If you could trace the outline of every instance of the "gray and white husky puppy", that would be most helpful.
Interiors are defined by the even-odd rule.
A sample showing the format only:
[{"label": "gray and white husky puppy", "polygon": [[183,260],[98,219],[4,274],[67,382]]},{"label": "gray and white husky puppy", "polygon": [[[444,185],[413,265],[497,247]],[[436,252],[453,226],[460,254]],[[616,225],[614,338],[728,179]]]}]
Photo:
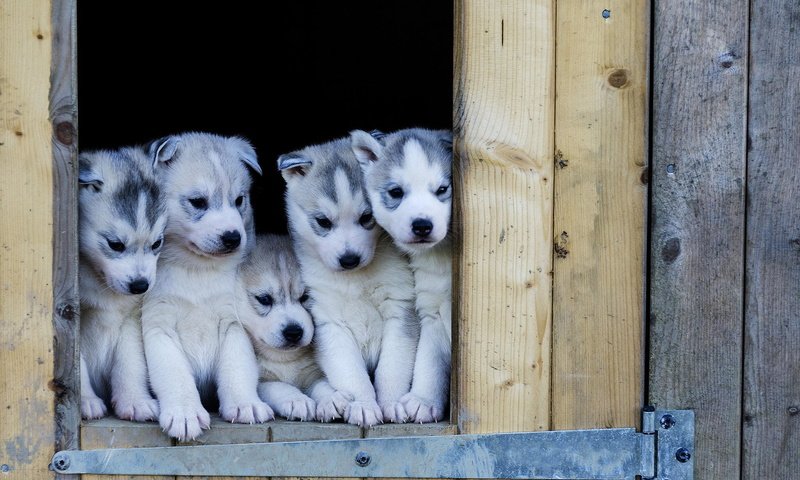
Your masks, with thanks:
[{"label": "gray and white husky puppy", "polygon": [[[259,395],[279,416],[303,421],[316,419],[316,402],[328,400],[335,393],[326,380],[315,358],[312,343],[314,332],[314,324],[308,309],[312,301],[301,277],[300,266],[295,256],[290,239],[287,235],[258,235],[254,249],[240,268],[240,318],[251,338],[256,352],[260,368]],[[342,399],[331,399],[335,402]]]},{"label": "gray and white husky puppy", "polygon": [[253,148],[244,139],[200,133],[187,133],[164,139],[153,146],[151,153],[159,180],[167,196],[168,221],[165,233],[165,244],[159,263],[159,280],[144,301],[142,312],[143,337],[152,388],[160,404],[159,423],[166,433],[180,440],[196,438],[211,421],[201,399],[212,397],[215,389],[219,402],[219,415],[226,420],[239,423],[265,422],[274,416],[270,408],[257,395],[258,369],[252,345],[237,315],[237,268],[254,244],[254,229],[249,194],[251,179],[248,167],[261,173]]},{"label": "gray and white husky puppy", "polygon": [[149,391],[147,371],[142,341],[141,324],[142,294],[150,289],[155,280],[157,260],[163,246],[163,234],[166,223],[166,210],[148,158],[143,148],[134,147],[111,151],[97,151],[84,153],[79,156],[79,206],[81,329],[80,367],[81,381],[81,412],[84,419],[98,418],[106,415],[108,400],[119,418],[141,421],[157,418],[159,410],[158,404]]},{"label": "gray and white husky puppy", "polygon": [[[384,421],[405,422],[408,416],[400,400],[410,389],[419,325],[413,310],[413,277],[407,260],[375,223],[358,162],[352,152],[349,137],[282,155],[277,161],[287,185],[286,200],[290,231],[303,276],[314,302],[311,308],[316,324],[315,343],[318,362],[336,393],[329,401],[318,403],[317,418],[324,421],[342,416],[347,423],[368,426]],[[336,398],[347,400],[345,408],[335,402]]]},{"label": "gray and white husky puppy", "polygon": [[412,388],[400,401],[413,422],[429,422],[441,420],[446,410],[450,384],[451,347],[452,259],[449,231],[452,199],[452,134],[448,131],[436,131],[414,128],[399,131],[386,135],[380,133],[370,134],[359,130],[351,132],[352,146],[365,174],[367,187],[376,220],[392,237],[399,248],[409,254],[414,275],[416,296],[416,310],[421,320],[421,331],[416,356]]}]

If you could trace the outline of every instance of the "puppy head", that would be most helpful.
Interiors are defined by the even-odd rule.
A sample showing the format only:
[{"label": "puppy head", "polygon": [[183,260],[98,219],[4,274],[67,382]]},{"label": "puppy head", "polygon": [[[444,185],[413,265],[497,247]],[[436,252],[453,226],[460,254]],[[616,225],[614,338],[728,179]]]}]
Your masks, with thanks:
[{"label": "puppy head", "polygon": [[122,294],[140,294],[146,292],[155,281],[157,260],[162,248],[167,215],[160,189],[154,177],[146,153],[141,148],[126,148],[116,151],[98,151],[81,154],[79,161],[79,226],[80,250],[82,261],[87,261],[112,291]]},{"label": "puppy head", "polygon": [[294,255],[288,236],[268,235],[257,236],[255,247],[246,260],[240,267],[239,274],[241,290],[246,297],[240,308],[244,310],[240,316],[243,324],[251,336],[257,349],[274,349],[283,350],[308,346],[312,339],[314,330],[312,318],[306,308],[310,302],[309,296],[301,279],[299,265]]},{"label": "puppy head", "polygon": [[350,147],[349,139],[341,139],[329,143],[308,147],[302,150],[281,156],[278,160],[278,166],[287,184],[286,201],[290,228],[298,239],[309,247],[328,268],[334,271],[357,270],[369,264],[373,258],[377,241],[381,231],[376,226],[371,206],[364,187],[363,176]]},{"label": "puppy head", "polygon": [[169,217],[166,233],[169,241],[201,257],[212,258],[244,255],[252,242],[254,228],[249,194],[251,179],[247,166],[261,174],[254,149],[243,139],[236,137],[223,137],[211,134],[189,133],[158,140],[149,147],[150,154],[167,196],[167,206]]},{"label": "puppy head", "polygon": [[364,173],[368,192],[377,222],[389,233],[400,248],[412,254],[433,247],[447,236],[450,222],[452,197],[452,134],[448,131],[435,131],[420,129],[409,129],[387,134],[371,134],[358,130],[351,132],[352,149],[359,162]]}]

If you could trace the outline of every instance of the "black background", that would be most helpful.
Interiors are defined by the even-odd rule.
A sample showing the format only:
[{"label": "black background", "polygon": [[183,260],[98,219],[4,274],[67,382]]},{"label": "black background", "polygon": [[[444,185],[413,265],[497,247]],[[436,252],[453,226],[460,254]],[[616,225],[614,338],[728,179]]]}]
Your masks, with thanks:
[{"label": "black background", "polygon": [[78,13],[78,66],[80,149],[87,150],[145,143],[161,136],[190,130],[244,136],[254,144],[265,176],[254,184],[253,197],[258,231],[285,232],[283,207],[283,182],[274,165],[279,154],[343,136],[354,128],[390,130],[407,127],[450,128],[452,120],[452,0],[416,0],[239,2],[230,0],[215,3],[212,9],[206,3],[181,1],[80,2]]}]

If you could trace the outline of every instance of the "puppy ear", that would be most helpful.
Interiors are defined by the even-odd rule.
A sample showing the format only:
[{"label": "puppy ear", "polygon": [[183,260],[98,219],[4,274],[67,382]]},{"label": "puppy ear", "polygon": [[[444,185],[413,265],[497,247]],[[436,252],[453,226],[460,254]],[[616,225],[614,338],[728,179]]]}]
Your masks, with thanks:
[{"label": "puppy ear", "polygon": [[291,177],[298,176],[305,176],[312,166],[312,162],[307,158],[296,152],[292,153],[284,154],[279,157],[277,161],[278,170],[281,171],[283,176],[286,181],[289,181]]},{"label": "puppy ear", "polygon": [[153,168],[157,168],[159,163],[167,163],[175,158],[179,146],[181,141],[178,137],[172,136],[168,136],[151,142],[147,149],[150,158],[152,162]]},{"label": "puppy ear", "polygon": [[255,150],[247,140],[241,137],[232,137],[228,140],[233,143],[239,154],[240,160],[260,175],[264,175],[258,162]]},{"label": "puppy ear", "polygon": [[453,138],[452,131],[448,130],[439,130],[435,132],[437,136],[442,143],[448,150],[452,151],[453,145]]},{"label": "puppy ear", "polygon": [[80,188],[91,188],[94,192],[99,192],[104,182],[103,181],[100,175],[93,171],[90,159],[90,157],[82,154],[79,158],[79,174],[78,178]]},{"label": "puppy ear", "polygon": [[[366,168],[379,159],[383,151],[383,146],[376,136],[361,130],[355,130],[350,133],[352,150],[362,167]],[[386,135],[379,131],[380,140]]]}]

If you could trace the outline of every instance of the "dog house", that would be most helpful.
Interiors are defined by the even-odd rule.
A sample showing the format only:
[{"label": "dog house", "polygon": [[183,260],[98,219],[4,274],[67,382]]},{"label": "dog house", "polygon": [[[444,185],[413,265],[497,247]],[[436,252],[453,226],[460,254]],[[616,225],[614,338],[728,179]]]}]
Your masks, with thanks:
[{"label": "dog house", "polygon": [[[193,444],[176,445],[154,425],[107,419],[81,422],[78,378],[77,181],[78,143],[76,9],[75,0],[7,0],[0,4],[0,160],[11,169],[0,177],[0,320],[3,330],[0,364],[0,476],[11,478],[72,478],[82,450],[115,449],[101,458],[115,469],[88,468],[85,473],[157,474],[164,465],[183,464],[168,475],[339,476],[529,476],[544,472],[559,478],[614,478],[620,459],[639,464],[618,478],[793,478],[800,467],[800,215],[799,133],[800,7],[792,0],[767,3],[611,0],[607,2],[536,0],[456,0],[453,11],[453,126],[456,139],[453,368],[450,421],[428,425],[384,425],[366,430],[342,424],[275,422],[253,426],[217,423]],[[413,8],[425,18],[425,2],[402,2],[393,8]],[[568,452],[584,470],[578,471],[565,458]],[[258,464],[249,470],[231,470],[238,464]]]}]

